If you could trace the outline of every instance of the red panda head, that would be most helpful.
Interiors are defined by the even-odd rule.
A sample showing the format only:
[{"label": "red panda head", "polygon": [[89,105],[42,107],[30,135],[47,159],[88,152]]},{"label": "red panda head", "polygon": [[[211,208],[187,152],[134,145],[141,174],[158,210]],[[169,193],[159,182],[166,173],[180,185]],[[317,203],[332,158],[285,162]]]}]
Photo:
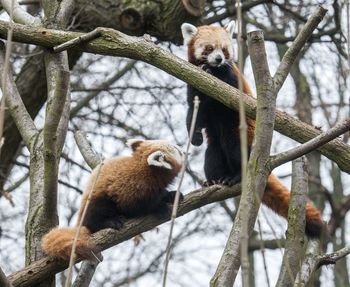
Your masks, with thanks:
[{"label": "red panda head", "polygon": [[180,147],[176,145],[170,143],[164,140],[149,140],[135,139],[131,139],[127,141],[127,145],[133,150],[133,156],[139,160],[147,162],[148,166],[159,168],[170,171],[172,174],[177,175],[183,165],[184,153]]},{"label": "red panda head", "polygon": [[226,62],[233,62],[233,54],[232,37],[234,30],[234,21],[231,21],[225,28],[213,26],[204,26],[196,27],[191,24],[187,23],[182,24],[181,29],[184,40],[184,44],[188,46],[188,58],[189,62],[199,65],[200,64],[208,64],[214,67],[218,67],[222,65]]}]

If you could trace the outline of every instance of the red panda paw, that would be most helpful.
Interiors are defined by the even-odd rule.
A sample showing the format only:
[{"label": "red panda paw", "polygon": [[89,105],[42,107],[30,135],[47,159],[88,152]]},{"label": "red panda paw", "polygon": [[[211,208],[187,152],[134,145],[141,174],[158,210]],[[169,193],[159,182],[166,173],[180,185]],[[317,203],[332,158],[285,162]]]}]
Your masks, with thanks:
[{"label": "red panda paw", "polygon": [[[167,195],[165,201],[166,202],[172,204],[173,204],[175,199],[176,193],[176,191],[170,191],[166,193],[168,194]],[[180,191],[180,195],[179,202],[183,201],[184,197],[182,193]]]},{"label": "red panda paw", "polygon": [[204,182],[203,186],[208,187],[217,184],[219,185],[230,186],[230,187],[233,186],[241,181],[241,175],[236,175],[238,176],[228,176],[222,177],[217,180],[208,180]]},{"label": "red panda paw", "polygon": [[210,64],[204,64],[200,65],[200,68],[206,72],[210,74],[212,74],[212,71],[210,66],[208,65]]}]

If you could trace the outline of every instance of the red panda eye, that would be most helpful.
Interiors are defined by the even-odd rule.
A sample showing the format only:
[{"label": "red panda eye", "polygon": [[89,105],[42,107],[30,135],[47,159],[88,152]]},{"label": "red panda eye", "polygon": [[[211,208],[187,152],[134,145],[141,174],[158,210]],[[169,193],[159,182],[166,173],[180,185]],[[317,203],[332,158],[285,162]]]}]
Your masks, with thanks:
[{"label": "red panda eye", "polygon": [[214,50],[212,46],[208,45],[207,47],[206,45],[206,49],[208,52],[212,52]]}]

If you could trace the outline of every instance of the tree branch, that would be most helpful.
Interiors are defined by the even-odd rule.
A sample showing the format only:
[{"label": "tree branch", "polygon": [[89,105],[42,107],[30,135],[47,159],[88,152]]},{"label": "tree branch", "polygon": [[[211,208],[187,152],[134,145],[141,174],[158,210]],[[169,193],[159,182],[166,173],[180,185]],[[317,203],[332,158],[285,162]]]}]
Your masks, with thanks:
[{"label": "tree branch", "polygon": [[319,240],[310,240],[308,244],[304,260],[300,271],[297,275],[295,280],[294,287],[299,287],[306,286],[311,277],[312,274],[317,270],[318,266],[318,256],[320,252],[320,244]]},{"label": "tree branch", "polygon": [[320,147],[330,141],[334,139],[344,133],[350,130],[350,118],[333,127],[327,131],[321,134],[309,141],[305,143],[287,151],[278,154],[270,157],[270,163],[269,161],[270,171],[277,167],[285,163],[295,159],[312,151]]},{"label": "tree branch", "polygon": [[[35,126],[33,121],[27,111],[18,92],[16,85],[12,77],[11,73],[8,73],[6,81],[7,81],[7,85],[8,92],[7,90],[6,104],[8,107],[12,117],[15,122],[17,127],[20,132],[23,139],[26,145],[29,150],[34,136],[38,135],[38,132]],[[3,71],[5,60],[5,45],[0,40],[0,71],[2,75]]]},{"label": "tree branch", "polygon": [[[160,218],[151,215],[128,221],[121,230],[105,229],[93,234],[94,241],[101,250],[103,250],[111,247],[129,239],[141,233],[148,231],[169,220],[170,216]],[[68,267],[68,262],[64,262],[50,257],[45,257],[33,263],[21,270],[9,276],[10,281],[14,287],[27,287],[32,286],[61,271]],[[197,190],[186,195],[179,207],[177,216],[181,216],[187,213],[214,202],[220,201],[240,195],[240,185],[236,185],[231,188],[215,185],[210,187]]]},{"label": "tree branch", "polygon": [[24,24],[36,26],[40,25],[41,23],[40,19],[33,16],[28,13],[20,6],[16,0],[2,0],[0,2],[1,4],[8,14],[10,14],[11,7],[12,1],[13,1],[13,18],[14,22],[22,24]]},{"label": "tree branch", "polygon": [[84,159],[91,169],[95,168],[97,165],[101,163],[101,160],[91,147],[90,144],[87,139],[85,134],[81,131],[78,131],[74,133],[75,140]]},{"label": "tree branch", "polygon": [[283,261],[276,287],[286,287],[293,286],[295,279],[295,277],[300,267],[304,248],[305,226],[305,207],[307,199],[308,185],[308,178],[306,157],[301,157],[294,161],[292,167],[292,180],[291,197],[288,215],[288,223],[287,236]]},{"label": "tree branch", "polygon": [[[99,38],[82,46],[75,47],[77,50],[106,55],[127,57],[144,61],[151,64],[180,79],[188,83],[202,92],[221,102],[232,109],[238,110],[240,92],[236,89],[212,76],[198,68],[168,52],[143,38],[132,37],[111,29],[100,28],[103,30],[103,35]],[[40,28],[32,28],[14,23],[13,38],[16,41],[39,45],[50,48],[82,35],[82,33],[59,31]],[[299,142],[303,143],[319,135],[320,131],[309,125],[282,112],[277,111],[276,116],[275,129],[285,135]],[[321,153],[338,164],[341,170],[350,173],[350,146],[339,140],[334,140],[319,148]],[[254,98],[245,95],[244,98],[246,112],[248,117],[255,118],[256,114],[256,102]],[[0,37],[6,37],[8,23],[0,20]]]},{"label": "tree branch", "polygon": [[0,266],[0,286],[3,287],[13,287],[13,286],[10,282],[5,274],[1,268]]}]

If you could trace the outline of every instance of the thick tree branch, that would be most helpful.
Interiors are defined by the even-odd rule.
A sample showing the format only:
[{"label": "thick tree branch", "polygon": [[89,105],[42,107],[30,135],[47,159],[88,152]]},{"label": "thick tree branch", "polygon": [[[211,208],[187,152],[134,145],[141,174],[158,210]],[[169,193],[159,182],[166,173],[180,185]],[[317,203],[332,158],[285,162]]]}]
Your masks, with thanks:
[{"label": "thick tree branch", "polygon": [[307,199],[308,185],[308,178],[306,156],[293,161],[292,172],[292,180],[291,197],[288,215],[288,223],[287,236],[283,261],[276,287],[284,287],[293,286],[295,279],[295,277],[300,268],[304,248],[305,226],[305,207]]},{"label": "thick tree branch", "polygon": [[[15,122],[17,127],[20,132],[25,143],[29,150],[34,136],[36,136],[38,133],[33,121],[27,111],[18,92],[16,85],[11,75],[8,74],[6,79],[7,83],[7,87],[8,91],[7,90],[6,104],[8,107],[13,119]],[[4,44],[0,40],[0,71],[2,75],[5,61],[5,48]]]},{"label": "thick tree branch", "polygon": [[3,287],[13,287],[13,286],[10,282],[5,274],[1,268],[0,266],[0,286]]},{"label": "thick tree branch", "polygon": [[248,164],[247,192],[242,194],[242,196],[235,220],[219,264],[215,273],[210,282],[210,286],[217,287],[229,287],[233,285],[241,265],[241,237],[244,221],[247,221],[248,226],[247,230],[249,235],[252,233],[263,194],[265,189],[267,178],[269,173],[265,167],[270,153],[270,147],[272,139],[273,127],[275,112],[275,96],[277,92],[274,88],[267,61],[264,39],[262,31],[255,31],[248,34],[248,47],[251,58],[255,81],[257,88],[257,113],[255,137]]},{"label": "thick tree branch", "polygon": [[318,256],[320,252],[320,244],[319,240],[310,240],[308,244],[304,260],[300,271],[297,275],[295,280],[294,287],[301,287],[306,286],[311,277],[312,274],[317,270],[318,266]]},{"label": "thick tree branch", "polygon": [[[81,46],[75,48],[82,51],[107,55],[127,57],[144,61],[151,64],[184,81],[201,91],[221,102],[227,106],[236,110],[238,109],[240,92],[236,89],[226,84],[198,68],[160,48],[143,38],[138,38],[132,37],[111,29],[103,29],[104,33],[100,38]],[[83,33],[68,32],[38,28],[33,29],[24,25],[15,24],[13,38],[16,41],[29,43],[43,46],[51,48],[74,38],[79,37]],[[282,112],[277,111],[276,116],[275,129],[285,135],[299,142],[303,143],[319,135],[320,131]],[[338,140],[334,140],[319,148],[321,153],[338,164],[341,170],[350,173],[350,146]],[[250,97],[244,96],[246,114],[251,118],[255,118],[256,112],[256,100]],[[8,23],[0,20],[0,37],[6,37]]]},{"label": "thick tree branch", "polygon": [[344,133],[350,130],[350,119],[346,119],[348,120],[343,121],[327,131],[321,134],[309,141],[301,145],[284,152],[278,154],[270,157],[270,161],[269,165],[271,170],[285,163],[295,159],[312,151],[315,150],[323,145],[339,136]]},{"label": "thick tree branch", "polygon": [[22,24],[24,24],[36,26],[40,25],[41,22],[40,19],[33,16],[28,13],[20,6],[16,0],[2,0],[0,2],[3,7],[7,12],[9,14],[10,14],[11,6],[11,2],[13,1],[13,18],[14,22]]},{"label": "thick tree branch", "polygon": [[301,270],[297,275],[294,287],[302,287],[307,286],[308,283],[315,271],[317,271],[320,267],[324,265],[335,264],[339,260],[350,254],[350,246],[347,246],[335,252],[329,254],[325,254],[319,255],[319,241],[310,241],[308,245],[307,253],[306,254]]},{"label": "thick tree branch", "polygon": [[[109,248],[133,237],[143,232],[150,230],[163,223],[169,220],[170,216],[162,218],[158,218],[150,215],[141,218],[128,221],[122,229],[118,231],[110,229],[105,229],[93,234],[93,238],[98,247],[102,250]],[[25,287],[32,286],[57,273],[67,268],[68,262],[61,261],[49,257],[45,257],[33,263],[21,270],[9,276],[10,281],[14,287]],[[179,207],[177,216],[181,216],[187,213],[211,203],[224,200],[240,194],[240,185],[237,185],[231,188],[214,185],[208,188],[203,188],[192,192],[186,195]]]}]

